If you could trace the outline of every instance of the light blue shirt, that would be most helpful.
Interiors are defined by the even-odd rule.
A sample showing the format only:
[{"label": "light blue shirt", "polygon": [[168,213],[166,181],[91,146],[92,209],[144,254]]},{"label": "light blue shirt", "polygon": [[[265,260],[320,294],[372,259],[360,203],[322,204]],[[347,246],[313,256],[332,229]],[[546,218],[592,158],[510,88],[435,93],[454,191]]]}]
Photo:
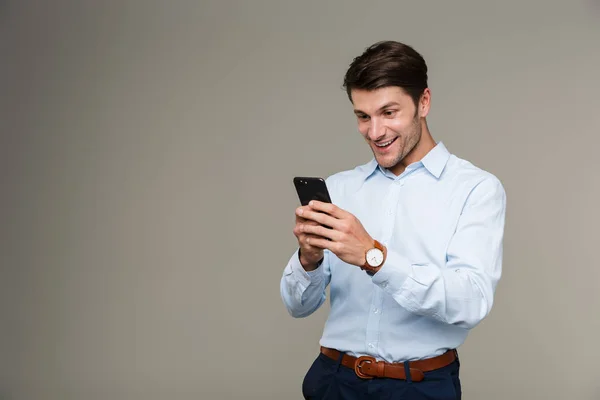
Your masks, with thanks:
[{"label": "light blue shirt", "polygon": [[401,175],[397,176],[379,166],[375,160],[350,170],[337,173],[326,179],[333,203],[356,216],[371,236],[386,245],[389,253],[383,267],[372,277],[358,267],[344,262],[327,249],[322,264],[315,271],[305,272],[295,251],[284,270],[280,287],[282,299],[289,313],[295,317],[307,317],[326,301],[326,287],[330,285],[330,311],[319,345],[337,349],[355,356],[368,355],[390,363],[432,357],[458,347],[465,341],[469,331],[488,315],[492,307],[495,290],[501,276],[506,200],[504,188],[495,176],[448,152],[441,141],[422,160],[409,165]]}]

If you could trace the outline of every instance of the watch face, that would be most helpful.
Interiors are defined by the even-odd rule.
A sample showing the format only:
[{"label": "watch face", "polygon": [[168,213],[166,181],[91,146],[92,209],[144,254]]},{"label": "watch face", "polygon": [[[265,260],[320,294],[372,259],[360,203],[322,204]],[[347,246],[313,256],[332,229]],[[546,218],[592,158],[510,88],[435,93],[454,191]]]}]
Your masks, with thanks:
[{"label": "watch face", "polygon": [[376,248],[373,248],[368,251],[366,255],[366,260],[368,264],[372,267],[377,267],[381,265],[383,261],[384,255],[382,251]]}]

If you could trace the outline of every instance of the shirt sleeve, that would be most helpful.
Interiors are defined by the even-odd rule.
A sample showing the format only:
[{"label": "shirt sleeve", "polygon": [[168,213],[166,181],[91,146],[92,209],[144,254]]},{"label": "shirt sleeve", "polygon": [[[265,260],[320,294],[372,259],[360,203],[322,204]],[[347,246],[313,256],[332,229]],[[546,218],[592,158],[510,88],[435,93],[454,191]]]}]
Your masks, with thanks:
[{"label": "shirt sleeve", "polygon": [[318,309],[324,302],[326,298],[326,288],[330,281],[330,275],[329,260],[330,256],[329,251],[325,250],[323,262],[317,269],[307,272],[300,263],[298,249],[292,256],[285,268],[280,283],[280,293],[284,304],[290,315],[296,318],[302,318],[310,315]]},{"label": "shirt sleeve", "polygon": [[470,193],[463,208],[457,227],[448,247],[445,265],[415,264],[393,249],[389,249],[385,264],[372,278],[373,282],[394,298],[404,308],[416,314],[429,316],[443,322],[469,329],[474,327],[486,317],[491,310],[495,290],[502,273],[502,262],[503,242],[506,208],[506,194],[500,182],[496,177],[481,181]]}]

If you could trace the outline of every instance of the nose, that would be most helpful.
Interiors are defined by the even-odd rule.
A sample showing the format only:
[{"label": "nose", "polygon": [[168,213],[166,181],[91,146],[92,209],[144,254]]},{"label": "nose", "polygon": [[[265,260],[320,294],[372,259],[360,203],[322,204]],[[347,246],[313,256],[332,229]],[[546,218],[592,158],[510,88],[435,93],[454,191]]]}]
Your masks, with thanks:
[{"label": "nose", "polygon": [[385,125],[382,121],[377,118],[373,117],[370,121],[370,126],[368,132],[368,138],[372,141],[376,141],[383,137],[385,135],[385,131],[386,131]]}]

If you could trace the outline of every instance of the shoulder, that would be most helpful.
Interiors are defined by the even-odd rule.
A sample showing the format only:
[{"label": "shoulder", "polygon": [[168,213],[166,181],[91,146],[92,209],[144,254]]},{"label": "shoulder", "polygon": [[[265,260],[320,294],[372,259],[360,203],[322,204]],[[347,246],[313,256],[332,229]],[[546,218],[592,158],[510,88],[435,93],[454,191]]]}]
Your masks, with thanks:
[{"label": "shoulder", "polygon": [[376,166],[376,162],[372,160],[364,164],[356,166],[350,169],[340,171],[330,175],[326,179],[326,183],[334,202],[338,198],[349,195],[359,190],[367,177],[372,173]]},{"label": "shoulder", "polygon": [[455,155],[451,155],[448,162],[447,168],[443,177],[455,186],[460,187],[462,191],[467,191],[469,200],[474,201],[481,198],[494,198],[505,203],[506,193],[504,186],[499,177],[491,172],[480,167],[465,159],[460,158]]}]

